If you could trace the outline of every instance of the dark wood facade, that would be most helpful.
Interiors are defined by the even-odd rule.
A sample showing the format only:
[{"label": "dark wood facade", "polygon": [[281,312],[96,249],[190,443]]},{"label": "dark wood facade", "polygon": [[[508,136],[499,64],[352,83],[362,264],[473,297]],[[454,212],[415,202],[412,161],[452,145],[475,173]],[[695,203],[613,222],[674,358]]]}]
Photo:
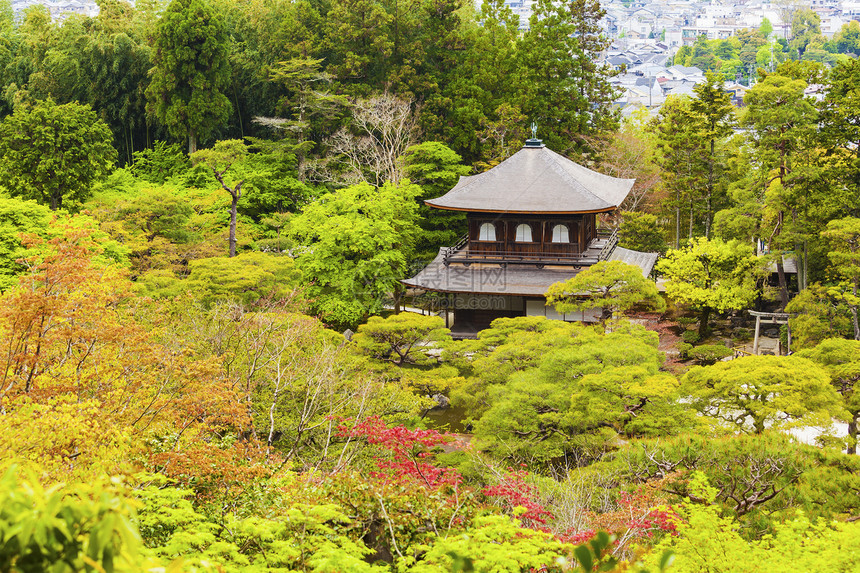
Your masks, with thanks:
[{"label": "dark wood facade", "polygon": [[[597,237],[596,214],[555,215],[541,214],[528,215],[518,214],[468,213],[468,249],[470,253],[491,256],[496,255],[501,257],[509,255],[551,256],[579,255],[584,252],[591,241]],[[557,224],[567,227],[569,242],[553,242],[553,229]],[[531,231],[532,242],[516,241],[516,228],[522,224],[528,225]],[[493,225],[496,241],[480,240],[480,228],[487,223]]]}]

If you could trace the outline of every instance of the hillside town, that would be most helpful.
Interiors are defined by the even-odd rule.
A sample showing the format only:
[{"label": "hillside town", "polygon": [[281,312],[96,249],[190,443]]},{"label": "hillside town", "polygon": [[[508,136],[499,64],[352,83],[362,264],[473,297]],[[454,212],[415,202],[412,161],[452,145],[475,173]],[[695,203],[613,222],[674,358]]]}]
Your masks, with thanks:
[{"label": "hillside town", "polygon": [[[604,34],[612,43],[600,56],[599,62],[611,68],[616,74],[609,82],[617,89],[615,102],[625,116],[642,107],[656,110],[672,95],[693,95],[693,85],[704,83],[707,69],[693,65],[681,65],[674,56],[682,49],[692,50],[696,43],[742,42],[750,33],[764,27],[769,29],[767,37],[745,57],[742,53],[733,70],[715,69],[724,75],[726,91],[730,91],[734,105],[743,105],[743,99],[757,65],[772,71],[781,60],[781,50],[793,36],[792,23],[802,13],[807,13],[822,40],[831,40],[860,16],[860,1],[814,0],[809,3],[790,1],[745,0],[704,2],[668,0],[609,0],[600,3],[605,13],[600,23]],[[535,2],[528,0],[510,0],[505,2],[519,18],[521,29],[527,29]],[[816,96],[816,86],[810,86],[808,95]],[[776,45],[777,55],[771,44]]]},{"label": "hillside town", "polygon": [[25,11],[32,6],[37,6],[41,5],[47,7],[51,15],[54,20],[61,21],[73,14],[78,14],[89,17],[93,17],[97,15],[99,11],[98,4],[92,0],[16,0],[12,2],[12,9],[17,19],[22,17]]}]

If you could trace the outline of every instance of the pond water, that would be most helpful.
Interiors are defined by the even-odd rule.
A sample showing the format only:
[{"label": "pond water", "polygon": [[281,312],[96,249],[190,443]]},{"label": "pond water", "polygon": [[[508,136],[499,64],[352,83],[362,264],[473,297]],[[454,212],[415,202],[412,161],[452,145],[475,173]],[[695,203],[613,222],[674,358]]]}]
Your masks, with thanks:
[{"label": "pond water", "polygon": [[449,432],[460,433],[470,431],[470,428],[466,428],[465,420],[468,416],[464,407],[452,407],[443,408],[435,408],[429,411],[425,414],[424,419],[428,429],[444,430]]}]

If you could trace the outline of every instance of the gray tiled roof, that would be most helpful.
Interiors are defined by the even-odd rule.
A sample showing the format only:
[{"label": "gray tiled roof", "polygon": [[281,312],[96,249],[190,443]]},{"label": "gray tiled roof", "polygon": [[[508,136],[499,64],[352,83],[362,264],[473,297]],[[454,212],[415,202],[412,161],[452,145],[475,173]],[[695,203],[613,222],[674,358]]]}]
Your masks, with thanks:
[{"label": "gray tiled roof", "polygon": [[643,275],[647,277],[651,272],[659,256],[657,253],[649,253],[641,252],[620,247],[616,247],[608,258],[608,260],[617,260],[629,264],[638,266],[642,269]]},{"label": "gray tiled roof", "polygon": [[414,277],[401,281],[407,286],[440,292],[530,296],[543,296],[547,289],[554,283],[567,280],[577,274],[579,270],[572,267],[564,267],[556,270],[546,267],[542,269],[528,265],[510,265],[503,267],[497,264],[474,264],[467,266],[460,264],[445,265],[441,251],[438,256]]},{"label": "gray tiled roof", "polygon": [[[797,274],[798,272],[796,258],[792,256],[786,256],[782,256],[784,273],[793,274]],[[776,261],[770,263],[769,268],[770,273],[778,273]]]},{"label": "gray tiled roof", "polygon": [[[438,256],[415,276],[401,281],[406,286],[439,292],[529,296],[542,296],[552,284],[570,279],[580,272],[581,268],[571,267],[553,267],[548,265],[543,268],[527,265],[472,264],[468,266],[455,263],[448,265],[444,264],[443,249]],[[657,253],[644,253],[627,249],[616,247],[607,260],[617,260],[639,266],[645,276],[649,276],[658,257]]]},{"label": "gray tiled roof", "polygon": [[495,167],[479,175],[460,178],[456,186],[442,197],[426,201],[432,207],[455,210],[512,213],[567,213],[600,212],[613,210],[627,197],[634,183],[634,179],[620,179],[598,173],[576,163],[544,147],[533,147],[522,149]]}]

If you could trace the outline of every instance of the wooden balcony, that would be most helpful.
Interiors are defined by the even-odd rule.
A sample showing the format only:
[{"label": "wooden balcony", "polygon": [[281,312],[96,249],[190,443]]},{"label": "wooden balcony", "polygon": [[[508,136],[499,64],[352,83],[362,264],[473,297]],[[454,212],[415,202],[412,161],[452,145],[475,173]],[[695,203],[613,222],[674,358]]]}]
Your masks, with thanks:
[{"label": "wooden balcony", "polygon": [[463,237],[455,246],[447,248],[444,253],[444,262],[446,266],[452,263],[469,265],[475,263],[498,264],[504,266],[509,264],[524,265],[534,265],[540,268],[547,265],[560,266],[588,266],[607,259],[618,242],[617,230],[598,233],[598,237],[592,240],[582,252],[577,252],[568,248],[566,253],[561,251],[558,244],[530,243],[507,243],[499,241],[483,241],[477,249],[471,246],[467,236]]}]

